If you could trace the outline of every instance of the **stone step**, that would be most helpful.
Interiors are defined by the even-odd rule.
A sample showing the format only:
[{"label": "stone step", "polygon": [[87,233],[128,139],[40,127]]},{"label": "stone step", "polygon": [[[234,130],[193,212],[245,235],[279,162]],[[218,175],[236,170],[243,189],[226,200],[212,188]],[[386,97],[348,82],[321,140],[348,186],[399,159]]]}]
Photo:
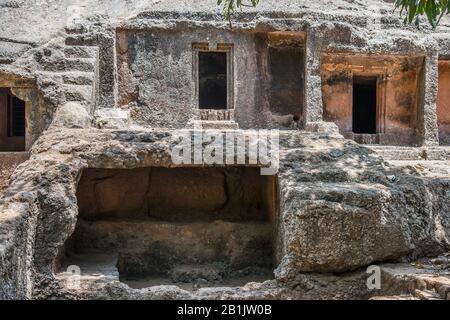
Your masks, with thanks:
[{"label": "stone step", "polygon": [[54,83],[62,83],[63,81],[63,74],[65,73],[64,70],[58,71],[50,71],[40,70],[35,72],[36,76],[41,77],[53,82]]},{"label": "stone step", "polygon": [[66,58],[88,58],[95,59],[98,51],[96,47],[86,46],[67,46],[64,50],[64,51]]},{"label": "stone step", "polygon": [[66,69],[66,65],[65,60],[63,57],[58,57],[58,59],[56,59],[50,62],[45,64],[41,72],[51,73],[52,72],[57,73],[62,72]]},{"label": "stone step", "polygon": [[230,109],[226,110],[197,110],[198,114],[197,113],[197,118],[198,120],[207,121],[234,121],[234,111],[233,109]]},{"label": "stone step", "polygon": [[223,130],[235,130],[239,129],[239,125],[236,122],[232,121],[208,121],[196,120],[192,122],[192,126],[199,126],[203,127],[201,128],[206,130],[210,129]]},{"label": "stone step", "polygon": [[82,85],[73,85],[67,84],[65,85],[64,86],[64,90],[65,96],[67,101],[71,101],[71,102],[75,101],[82,102],[92,102],[93,97],[93,93],[92,86]]},{"label": "stone step", "polygon": [[66,70],[67,71],[74,71],[91,72],[95,72],[96,66],[96,60],[94,59],[82,58],[66,58],[65,62]]},{"label": "stone step", "polygon": [[78,23],[76,24],[72,24],[69,26],[67,26],[64,28],[66,33],[69,34],[83,34],[89,31],[88,30],[83,24],[82,24]]},{"label": "stone step", "polygon": [[90,72],[80,72],[74,71],[76,72],[68,72],[63,74],[63,81],[65,84],[80,85],[92,85],[94,82],[94,77],[95,79],[94,73]]},{"label": "stone step", "polygon": [[[326,182],[338,182],[365,180],[370,176],[373,181],[384,183],[388,182],[384,174],[386,167],[380,156],[362,147],[356,145],[351,148],[345,146],[341,143],[334,141],[330,144],[322,143],[322,145],[318,145],[310,139],[310,145],[297,148],[287,149],[280,147],[279,156],[281,166],[292,171],[297,182],[317,182],[321,181]],[[364,166],[372,168],[370,170],[363,170]],[[350,166],[353,169],[349,170]]]},{"label": "stone step", "polygon": [[386,160],[424,160],[424,152],[421,148],[407,147],[401,147],[379,146],[366,146],[376,152]]},{"label": "stone step", "polygon": [[440,147],[431,147],[426,149],[426,154],[427,160],[450,160],[450,146],[442,146]]},{"label": "stone step", "polygon": [[413,295],[421,300],[445,300],[441,298],[440,295],[433,291],[429,290],[420,290],[416,289]]},{"label": "stone step", "polygon": [[65,43],[66,45],[75,46],[94,46],[98,45],[98,39],[96,35],[92,34],[88,33],[90,34],[69,34],[66,38]]},{"label": "stone step", "polygon": [[387,288],[396,288],[397,291],[406,291],[414,294],[417,298],[425,300],[429,299],[438,300],[450,300],[450,271],[442,268],[438,268],[434,265],[429,265],[425,264],[420,266],[420,268],[412,264],[387,264],[381,266],[383,280]]},{"label": "stone step", "polygon": [[310,201],[324,201],[342,204],[351,205],[355,207],[367,207],[383,198],[383,192],[386,191],[386,187],[378,184],[367,184],[339,182],[320,182],[310,181],[312,182],[292,183],[289,187],[289,194],[285,196],[291,198],[297,202]]}]

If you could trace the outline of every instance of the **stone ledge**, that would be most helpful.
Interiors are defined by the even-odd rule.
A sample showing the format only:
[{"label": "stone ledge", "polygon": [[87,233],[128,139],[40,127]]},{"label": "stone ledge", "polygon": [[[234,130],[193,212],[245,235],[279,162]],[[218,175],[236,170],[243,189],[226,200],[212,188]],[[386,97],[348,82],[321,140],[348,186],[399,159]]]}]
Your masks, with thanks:
[{"label": "stone ledge", "polygon": [[191,122],[190,127],[206,129],[227,130],[238,130],[239,128],[239,124],[233,121],[209,121],[195,120]]}]

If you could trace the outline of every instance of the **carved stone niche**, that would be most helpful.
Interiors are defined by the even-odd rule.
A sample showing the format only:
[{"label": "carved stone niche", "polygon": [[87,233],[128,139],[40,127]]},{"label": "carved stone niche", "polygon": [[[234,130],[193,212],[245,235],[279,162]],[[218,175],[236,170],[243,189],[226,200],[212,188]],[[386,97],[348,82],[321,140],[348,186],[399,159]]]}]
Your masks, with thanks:
[{"label": "carved stone niche", "polygon": [[424,58],[419,56],[371,55],[343,53],[323,53],[321,71],[324,120],[335,123],[339,127],[339,131],[347,138],[355,140],[359,143],[367,144],[414,146],[418,144],[420,116],[419,105]]}]

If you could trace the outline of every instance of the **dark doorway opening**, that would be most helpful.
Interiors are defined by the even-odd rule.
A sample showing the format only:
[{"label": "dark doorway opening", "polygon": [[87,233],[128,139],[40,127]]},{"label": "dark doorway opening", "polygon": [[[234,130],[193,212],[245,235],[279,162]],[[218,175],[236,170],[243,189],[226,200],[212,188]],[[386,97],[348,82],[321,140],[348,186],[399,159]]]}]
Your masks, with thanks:
[{"label": "dark doorway opening", "polygon": [[377,77],[354,77],[353,82],[353,132],[359,134],[377,134],[377,125],[376,121],[377,115]]},{"label": "dark doorway opening", "polygon": [[10,96],[10,102],[8,108],[8,137],[25,137],[25,102],[13,96]]},{"label": "dark doorway opening", "polygon": [[10,89],[0,89],[0,151],[12,152],[21,151],[25,151],[25,133],[26,129],[25,110],[25,102],[12,94]]},{"label": "dark doorway opening", "polygon": [[212,109],[216,110],[227,109],[227,52],[199,52],[199,109]]}]

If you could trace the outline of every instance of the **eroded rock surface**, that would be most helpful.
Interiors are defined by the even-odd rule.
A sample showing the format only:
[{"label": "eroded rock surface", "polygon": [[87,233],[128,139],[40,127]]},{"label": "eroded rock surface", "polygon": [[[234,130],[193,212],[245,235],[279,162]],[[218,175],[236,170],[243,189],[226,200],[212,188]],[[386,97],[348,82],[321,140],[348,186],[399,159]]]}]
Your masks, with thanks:
[{"label": "eroded rock surface", "polygon": [[[450,182],[447,178],[429,178],[416,172],[391,166],[373,151],[335,135],[294,132],[282,133],[279,181],[280,212],[276,228],[277,256],[280,263],[275,272],[275,280],[233,289],[202,288],[192,293],[171,287],[135,290],[118,281],[103,277],[84,282],[86,286],[79,290],[68,290],[64,283],[64,277],[55,274],[54,265],[60,248],[67,240],[75,228],[78,212],[76,190],[79,177],[85,168],[173,167],[169,147],[178,142],[170,131],[54,130],[46,133],[33,147],[31,159],[18,167],[1,202],[2,218],[1,229],[2,297],[143,298],[177,298],[287,297],[302,298],[314,297],[329,298],[363,298],[372,295],[365,286],[365,266],[381,262],[413,260],[417,257],[437,255],[449,250],[449,204],[448,190]],[[331,273],[345,273],[340,276],[332,276]]]}]

